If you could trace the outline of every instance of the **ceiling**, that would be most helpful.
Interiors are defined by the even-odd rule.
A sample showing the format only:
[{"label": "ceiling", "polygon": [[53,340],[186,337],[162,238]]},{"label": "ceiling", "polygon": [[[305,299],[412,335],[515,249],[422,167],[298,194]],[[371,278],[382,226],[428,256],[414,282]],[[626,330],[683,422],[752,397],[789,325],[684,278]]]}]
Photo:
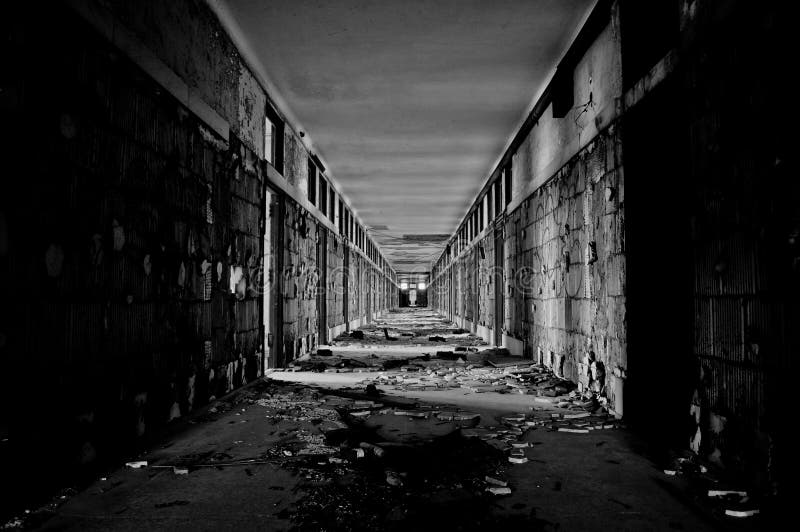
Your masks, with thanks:
[{"label": "ceiling", "polygon": [[315,149],[388,259],[398,271],[427,271],[460,221],[568,45],[594,1],[587,0],[226,0],[227,7],[252,57],[312,140]]}]

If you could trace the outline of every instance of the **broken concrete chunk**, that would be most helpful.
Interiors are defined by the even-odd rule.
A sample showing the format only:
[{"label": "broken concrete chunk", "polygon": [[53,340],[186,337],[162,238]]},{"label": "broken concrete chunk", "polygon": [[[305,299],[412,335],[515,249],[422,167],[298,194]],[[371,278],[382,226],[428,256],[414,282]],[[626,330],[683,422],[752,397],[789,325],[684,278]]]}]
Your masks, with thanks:
[{"label": "broken concrete chunk", "polygon": [[426,418],[427,414],[423,412],[408,411],[400,410],[395,410],[393,413],[398,416],[404,416],[418,418]]},{"label": "broken concrete chunk", "polygon": [[140,468],[147,467],[148,463],[145,459],[141,461],[133,461],[125,463],[126,467],[136,469]]},{"label": "broken concrete chunk", "polygon": [[402,486],[403,482],[402,478],[396,473],[392,471],[386,471],[386,482],[391,486]]},{"label": "broken concrete chunk", "polygon": [[507,482],[502,480],[496,479],[492,477],[488,476],[485,476],[485,481],[490,484],[492,484],[496,486],[505,487],[507,486]]},{"label": "broken concrete chunk", "polygon": [[580,413],[571,414],[567,414],[563,415],[564,419],[578,419],[588,417],[591,415],[589,412],[582,412]]},{"label": "broken concrete chunk", "polygon": [[495,495],[509,495],[512,493],[510,488],[506,487],[489,487],[485,490]]},{"label": "broken concrete chunk", "polygon": [[382,457],[385,453],[384,449],[374,444],[366,442],[362,442],[359,444],[362,449],[369,450],[377,457]]},{"label": "broken concrete chunk", "polygon": [[509,456],[508,461],[511,463],[519,464],[523,464],[528,462],[528,459],[525,457],[513,456]]},{"label": "broken concrete chunk", "polygon": [[188,467],[173,466],[173,473],[176,475],[188,475],[189,471]]},{"label": "broken concrete chunk", "polygon": [[582,434],[586,434],[590,433],[588,429],[575,429],[571,428],[559,427],[558,430],[560,432],[571,433]]},{"label": "broken concrete chunk", "polygon": [[725,514],[728,516],[740,518],[752,517],[760,513],[759,509],[742,510],[738,510],[726,509]]},{"label": "broken concrete chunk", "polygon": [[709,490],[708,497],[723,497],[732,496],[747,497],[747,491],[725,490]]}]

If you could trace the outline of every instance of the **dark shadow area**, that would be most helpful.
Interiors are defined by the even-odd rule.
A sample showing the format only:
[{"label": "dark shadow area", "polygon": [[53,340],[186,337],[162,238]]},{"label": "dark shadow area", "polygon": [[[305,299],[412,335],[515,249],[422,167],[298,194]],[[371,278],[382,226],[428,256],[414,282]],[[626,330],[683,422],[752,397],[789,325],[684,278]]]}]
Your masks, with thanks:
[{"label": "dark shadow area", "polygon": [[628,376],[625,385],[625,417],[656,445],[665,448],[686,446],[689,436],[686,426],[693,384],[697,374],[692,355],[693,312],[692,295],[692,256],[689,213],[691,197],[681,185],[687,177],[686,162],[688,147],[675,85],[665,85],[650,94],[624,117],[623,138],[625,145],[625,189],[627,270]]}]

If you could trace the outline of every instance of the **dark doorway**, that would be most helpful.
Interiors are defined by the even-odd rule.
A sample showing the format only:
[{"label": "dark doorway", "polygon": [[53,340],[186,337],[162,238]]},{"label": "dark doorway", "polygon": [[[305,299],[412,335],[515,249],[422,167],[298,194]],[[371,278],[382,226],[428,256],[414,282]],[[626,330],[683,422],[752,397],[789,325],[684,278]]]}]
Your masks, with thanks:
[{"label": "dark doorway", "polygon": [[292,357],[294,352],[292,344],[284,346],[283,325],[284,315],[283,296],[284,292],[283,273],[286,247],[285,242],[285,223],[286,211],[285,196],[279,192],[270,196],[269,216],[275,221],[270,226],[272,252],[271,257],[272,268],[269,274],[272,281],[271,288],[271,305],[272,313],[271,322],[274,326],[268,334],[267,340],[270,345],[269,358],[269,366],[276,368],[287,367],[287,356]]},{"label": "dark doorway", "polygon": [[320,223],[319,230],[317,252],[318,281],[317,290],[318,337],[318,342],[320,345],[327,344],[328,340],[327,313],[327,284],[328,280],[327,275],[327,262],[328,253],[327,249],[328,239],[328,230]]},{"label": "dark doorway", "polygon": [[427,307],[427,288],[423,289],[416,288],[412,285],[407,290],[399,289],[399,307],[408,307],[412,306],[417,307]]},{"label": "dark doorway", "polygon": [[496,346],[502,346],[502,330],[504,322],[504,243],[502,223],[497,225],[494,235],[495,239],[494,246],[495,255],[494,260],[494,297],[495,305],[494,312],[495,316],[494,331],[494,341]]},{"label": "dark doorway", "polygon": [[625,154],[625,202],[627,268],[628,374],[625,384],[624,413],[626,418],[653,437],[653,441],[666,446],[687,444],[689,434],[684,429],[689,410],[692,387],[696,373],[693,367],[693,305],[692,286],[693,272],[690,221],[691,190],[686,189],[688,144],[685,125],[674,85],[663,85],[647,96],[625,116],[622,129]]}]

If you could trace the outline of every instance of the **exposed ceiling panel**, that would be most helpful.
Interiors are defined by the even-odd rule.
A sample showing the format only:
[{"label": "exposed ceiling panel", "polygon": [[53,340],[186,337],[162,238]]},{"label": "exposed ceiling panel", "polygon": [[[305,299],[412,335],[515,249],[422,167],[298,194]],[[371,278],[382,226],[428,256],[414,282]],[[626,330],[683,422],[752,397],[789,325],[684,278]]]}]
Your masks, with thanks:
[{"label": "exposed ceiling panel", "polygon": [[541,90],[594,0],[340,0],[227,0],[229,9],[254,55],[294,114],[300,120],[335,177],[389,260],[396,266],[428,268],[447,242],[443,235],[451,235],[537,93]]}]

